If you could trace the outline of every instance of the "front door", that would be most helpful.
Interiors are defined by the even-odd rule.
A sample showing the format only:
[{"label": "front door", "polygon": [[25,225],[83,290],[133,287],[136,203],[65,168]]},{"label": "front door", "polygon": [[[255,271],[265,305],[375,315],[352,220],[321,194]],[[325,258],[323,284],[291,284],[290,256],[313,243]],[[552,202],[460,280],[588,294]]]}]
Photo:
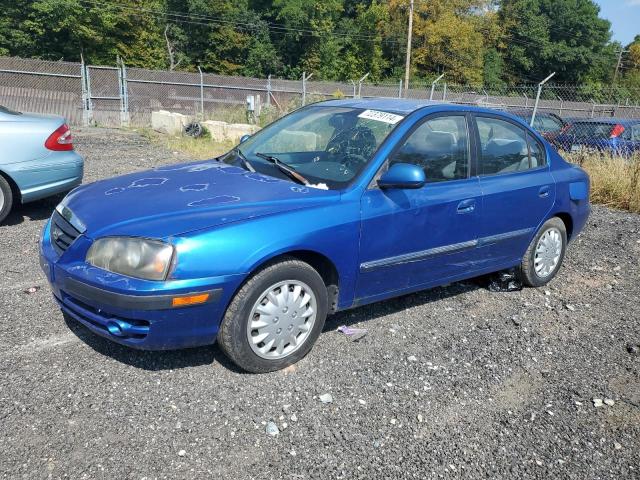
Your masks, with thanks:
[{"label": "front door", "polygon": [[380,189],[373,184],[364,194],[361,203],[362,218],[360,252],[360,269],[356,295],[357,302],[382,298],[400,290],[442,283],[473,268],[482,207],[481,192],[478,179],[469,175],[471,151],[469,138],[468,117],[464,114],[447,113],[428,117],[411,130],[389,157],[384,169],[395,163],[410,163],[418,165],[425,170],[427,184],[419,189]]}]

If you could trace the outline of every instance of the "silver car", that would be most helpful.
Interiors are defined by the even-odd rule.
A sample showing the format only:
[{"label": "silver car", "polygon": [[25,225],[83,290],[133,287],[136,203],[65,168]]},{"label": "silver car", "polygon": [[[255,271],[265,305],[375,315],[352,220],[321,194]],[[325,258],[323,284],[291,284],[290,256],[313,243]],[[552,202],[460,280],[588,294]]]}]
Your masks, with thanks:
[{"label": "silver car", "polygon": [[73,149],[71,131],[62,117],[44,115],[26,114],[15,112],[0,106],[0,223],[5,219],[14,205],[29,202],[71,190],[82,182],[84,161]]}]

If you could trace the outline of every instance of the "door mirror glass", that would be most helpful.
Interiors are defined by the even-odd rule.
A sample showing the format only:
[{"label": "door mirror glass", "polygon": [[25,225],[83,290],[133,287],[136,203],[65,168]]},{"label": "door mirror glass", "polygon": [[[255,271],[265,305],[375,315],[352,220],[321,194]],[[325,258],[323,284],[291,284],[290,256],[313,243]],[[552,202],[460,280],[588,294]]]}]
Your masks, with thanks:
[{"label": "door mirror glass", "polygon": [[252,136],[248,134],[245,134],[241,136],[239,144],[240,143],[242,143],[249,139]]},{"label": "door mirror glass", "polygon": [[404,163],[395,163],[385,172],[377,182],[379,187],[383,189],[389,189],[393,188],[402,189],[418,189],[425,185],[426,181],[424,170],[416,165]]}]

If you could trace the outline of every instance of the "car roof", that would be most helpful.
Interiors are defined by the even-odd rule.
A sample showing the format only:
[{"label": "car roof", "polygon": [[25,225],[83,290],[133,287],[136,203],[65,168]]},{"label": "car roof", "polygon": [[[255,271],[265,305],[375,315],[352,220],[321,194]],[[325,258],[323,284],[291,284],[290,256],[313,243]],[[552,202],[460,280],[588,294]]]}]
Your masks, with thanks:
[{"label": "car roof", "polygon": [[419,99],[376,98],[365,98],[363,99],[353,99],[331,100],[321,102],[322,106],[330,106],[352,108],[371,109],[399,113],[406,115],[421,108],[440,105],[448,105],[442,102]]},{"label": "car roof", "polygon": [[375,98],[365,98],[363,99],[352,99],[330,100],[320,102],[312,104],[325,107],[339,107],[378,110],[405,116],[420,109],[430,107],[436,112],[441,111],[445,112],[458,111],[481,113],[493,115],[501,115],[510,119],[526,125],[522,118],[515,115],[509,111],[499,108],[484,108],[470,105],[449,103],[438,101],[432,101],[424,99]]}]

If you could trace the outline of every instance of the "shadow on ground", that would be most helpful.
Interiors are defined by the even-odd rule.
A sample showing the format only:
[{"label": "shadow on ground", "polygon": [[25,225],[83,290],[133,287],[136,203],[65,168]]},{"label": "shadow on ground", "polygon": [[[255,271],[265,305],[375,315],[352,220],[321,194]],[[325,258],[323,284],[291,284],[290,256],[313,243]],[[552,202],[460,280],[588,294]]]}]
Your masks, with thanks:
[{"label": "shadow on ground", "polygon": [[[170,370],[207,365],[218,364],[236,373],[245,373],[228,359],[217,345],[177,350],[159,351],[145,351],[129,348],[103,338],[93,333],[65,314],[65,322],[73,333],[94,350],[103,355],[108,356],[122,363],[138,368],[150,371]],[[456,283],[446,287],[440,287],[340,312],[327,318],[323,332],[334,331],[339,325],[349,325],[369,321],[414,307],[423,306],[437,301],[481,288],[483,277],[476,280]]]}]

